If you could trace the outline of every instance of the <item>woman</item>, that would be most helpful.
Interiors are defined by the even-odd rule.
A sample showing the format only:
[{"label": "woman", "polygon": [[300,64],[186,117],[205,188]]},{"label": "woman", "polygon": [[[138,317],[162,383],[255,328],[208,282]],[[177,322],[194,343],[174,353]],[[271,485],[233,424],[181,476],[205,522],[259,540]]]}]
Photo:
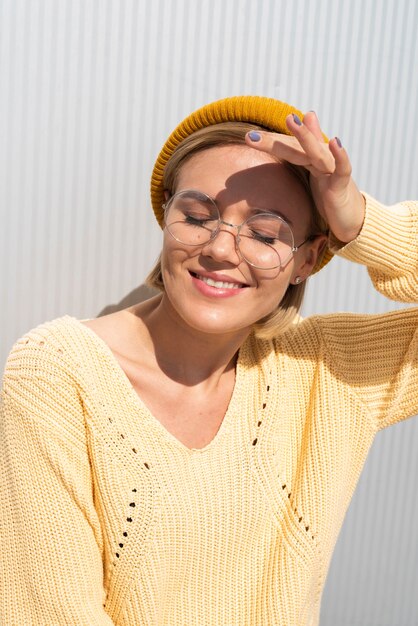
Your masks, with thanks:
[{"label": "woman", "polygon": [[417,296],[417,204],[409,202],[387,207],[360,193],[352,180],[349,158],[337,137],[326,143],[314,112],[303,115],[285,103],[261,97],[237,97],[215,102],[190,115],[170,136],[156,162],[151,189],[154,211],[165,232],[162,255],[149,280],[162,294],[127,310],[84,323],[67,317],[39,327],[18,341],[9,358],[4,378],[1,461],[6,485],[2,609],[6,624],[137,625],[313,626],[319,623],[320,598],[335,541],[374,435],[379,429],[418,412],[417,333],[418,312],[414,308],[377,316],[339,314],[298,319],[305,281],[336,254],[367,265],[375,287],[393,299],[415,301]]}]

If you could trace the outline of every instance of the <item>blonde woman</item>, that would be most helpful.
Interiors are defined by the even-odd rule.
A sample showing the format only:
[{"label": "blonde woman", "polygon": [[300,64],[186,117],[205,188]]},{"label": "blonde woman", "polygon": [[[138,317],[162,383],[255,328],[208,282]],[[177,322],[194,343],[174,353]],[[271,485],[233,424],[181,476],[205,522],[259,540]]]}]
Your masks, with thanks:
[{"label": "blonde woman", "polygon": [[418,203],[403,202],[388,208],[356,188],[346,151],[338,138],[326,141],[314,112],[305,115],[285,103],[261,97],[236,97],[209,104],[186,118],[168,139],[157,160],[151,180],[152,207],[164,233],[162,254],[148,281],[162,291],[159,296],[112,315],[83,322],[66,316],[36,328],[17,342],[9,358],[4,376],[0,455],[3,503],[1,612],[5,625],[74,626],[318,626],[323,586],[338,533],[374,436],[382,428],[418,413],[417,336],[418,310],[411,308],[377,316],[339,314],[300,319],[298,315],[306,280],[335,255],[367,265],[374,287],[394,300],[417,301]]}]

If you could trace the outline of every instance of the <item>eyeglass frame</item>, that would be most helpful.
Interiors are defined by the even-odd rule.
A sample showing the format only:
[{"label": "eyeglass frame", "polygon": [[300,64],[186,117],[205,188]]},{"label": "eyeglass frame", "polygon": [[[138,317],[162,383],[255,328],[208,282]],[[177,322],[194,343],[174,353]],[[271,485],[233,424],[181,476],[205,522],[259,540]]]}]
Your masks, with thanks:
[{"label": "eyeglass frame", "polygon": [[[310,234],[302,243],[297,246],[294,245],[295,237],[292,229],[289,223],[281,216],[276,213],[267,210],[250,216],[239,225],[227,222],[221,219],[220,211],[215,199],[206,193],[196,189],[185,189],[174,193],[166,202],[161,205],[164,212],[164,225],[172,238],[183,245],[194,247],[204,247],[215,239],[219,233],[222,225],[228,226],[232,228],[237,228],[237,233],[234,234],[235,246],[242,260],[243,260],[256,269],[265,270],[277,269],[285,266],[293,256],[303,245],[309,241],[313,241],[318,235]],[[273,216],[282,222],[288,227],[292,237],[292,246],[288,257],[285,262],[282,262],[279,252],[273,248],[270,244],[265,244],[273,249],[278,257],[280,263],[276,266],[267,268],[258,266],[247,259],[243,254],[239,246],[240,238],[240,230],[247,222],[255,217],[262,217],[265,216]],[[215,229],[211,231],[209,239],[203,243],[192,244],[184,242],[176,238],[171,232],[166,223],[166,215],[169,208],[174,199],[182,194],[190,193],[191,192],[196,193],[204,197],[211,202],[216,209],[218,214],[217,225]]]}]

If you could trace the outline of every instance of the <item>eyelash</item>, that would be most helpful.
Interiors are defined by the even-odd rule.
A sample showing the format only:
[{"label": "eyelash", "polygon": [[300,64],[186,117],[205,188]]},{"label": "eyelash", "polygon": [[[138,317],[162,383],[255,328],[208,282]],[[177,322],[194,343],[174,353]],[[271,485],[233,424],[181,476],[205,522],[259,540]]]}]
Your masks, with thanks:
[{"label": "eyelash", "polygon": [[277,239],[278,238],[265,236],[255,231],[252,231],[253,238],[256,240],[266,244],[270,245],[274,244],[277,240]]},{"label": "eyelash", "polygon": [[207,222],[214,221],[209,218],[206,218],[200,219],[190,215],[185,216],[185,218],[187,224],[201,226],[206,224]]}]

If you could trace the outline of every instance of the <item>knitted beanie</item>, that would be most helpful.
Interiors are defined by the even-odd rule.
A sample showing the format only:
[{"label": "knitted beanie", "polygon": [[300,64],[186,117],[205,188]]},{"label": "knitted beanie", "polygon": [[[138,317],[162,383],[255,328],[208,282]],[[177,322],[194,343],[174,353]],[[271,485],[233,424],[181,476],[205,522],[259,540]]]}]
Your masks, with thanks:
[{"label": "knitted beanie", "polygon": [[[163,228],[164,212],[162,206],[165,202],[163,181],[164,169],[169,159],[179,144],[187,137],[196,131],[208,126],[225,122],[236,121],[252,123],[263,127],[271,131],[289,135],[291,134],[286,125],[286,117],[290,114],[295,113],[303,120],[303,115],[301,111],[290,105],[275,99],[259,96],[235,96],[216,101],[200,108],[184,119],[175,129],[168,138],[158,156],[153,169],[151,180],[151,199],[154,212],[159,225]],[[315,273],[326,265],[333,256],[329,249],[325,248],[324,252],[318,260],[311,274]]]}]

